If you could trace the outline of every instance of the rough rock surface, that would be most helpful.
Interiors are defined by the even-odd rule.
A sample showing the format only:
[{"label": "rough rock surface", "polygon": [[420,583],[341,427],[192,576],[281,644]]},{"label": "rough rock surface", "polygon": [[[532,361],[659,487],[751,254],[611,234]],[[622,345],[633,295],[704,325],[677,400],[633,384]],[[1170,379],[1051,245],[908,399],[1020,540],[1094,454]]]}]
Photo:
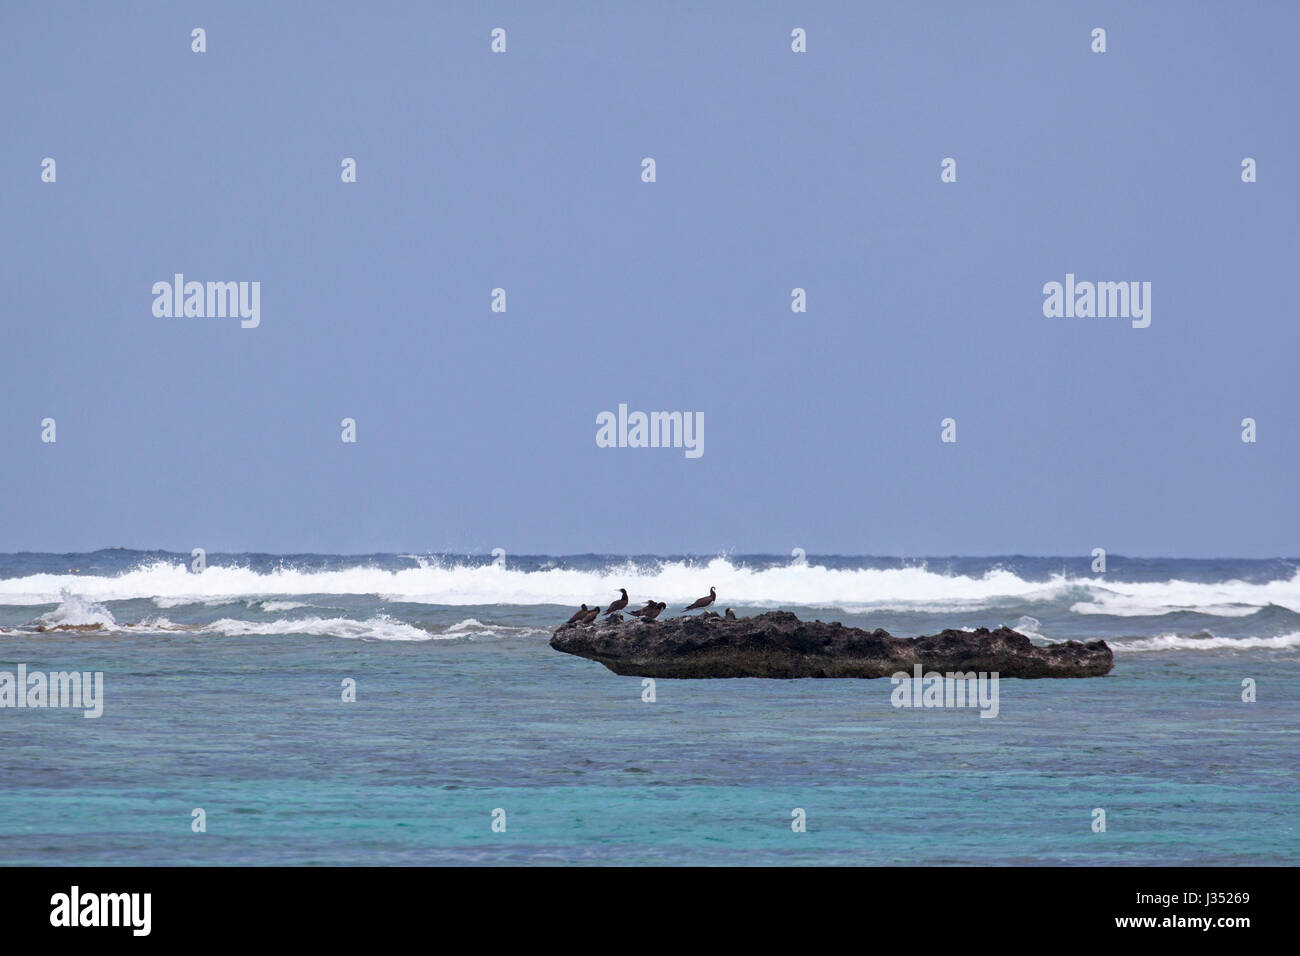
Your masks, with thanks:
[{"label": "rough rock surface", "polygon": [[881,628],[871,632],[834,623],[804,622],[788,611],[776,611],[730,621],[716,616],[685,616],[643,623],[638,620],[559,626],[550,641],[552,648],[600,662],[619,675],[665,678],[720,678],[743,677],[784,678],[881,678],[903,671],[910,674],[918,662],[924,672],[995,672],[1004,678],[1055,678],[1104,676],[1113,667],[1113,653],[1104,641],[1062,643],[1043,647],[1011,629],[963,631],[946,630],[937,635],[906,639],[894,638]]}]

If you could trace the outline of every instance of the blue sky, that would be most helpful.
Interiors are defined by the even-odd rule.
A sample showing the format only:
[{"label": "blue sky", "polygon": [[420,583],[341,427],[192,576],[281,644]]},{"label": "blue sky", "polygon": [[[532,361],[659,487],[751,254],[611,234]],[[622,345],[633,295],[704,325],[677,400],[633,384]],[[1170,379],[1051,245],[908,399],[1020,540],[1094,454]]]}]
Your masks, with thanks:
[{"label": "blue sky", "polygon": [[[957,3],[661,4],[8,4],[0,13],[2,317],[0,321],[0,551],[149,547],[238,551],[786,552],[896,554],[1087,554],[1258,556],[1296,554],[1300,431],[1296,396],[1297,134],[1295,5]],[[1044,318],[1042,285],[1070,272],[1082,280],[1152,282],[1152,322]],[[261,282],[261,323],[153,316],[151,286],[179,271],[192,280]],[[597,448],[596,415],[619,407],[704,413],[705,451]],[[508,53],[489,53],[489,32],[507,29]],[[357,159],[358,183],[340,182],[341,158]],[[808,313],[790,312],[791,288],[807,289]],[[940,183],[942,158],[957,159],[958,182]],[[1090,53],[1090,31],[1106,28],[1108,52]],[[957,443],[940,443],[942,418],[957,419]],[[489,311],[492,288],[507,289],[507,313]],[[792,28],[807,30],[808,53],[790,52]],[[207,53],[191,53],[191,28],[207,30]],[[1241,183],[1240,163],[1256,158],[1259,182]],[[1242,418],[1257,419],[1257,443],[1240,441]],[[43,418],[57,420],[57,443],[39,441]],[[340,441],[342,418],[357,420],[357,443]],[[656,158],[657,183],[640,181],[644,156]],[[40,181],[45,156],[57,160],[57,183]]]}]

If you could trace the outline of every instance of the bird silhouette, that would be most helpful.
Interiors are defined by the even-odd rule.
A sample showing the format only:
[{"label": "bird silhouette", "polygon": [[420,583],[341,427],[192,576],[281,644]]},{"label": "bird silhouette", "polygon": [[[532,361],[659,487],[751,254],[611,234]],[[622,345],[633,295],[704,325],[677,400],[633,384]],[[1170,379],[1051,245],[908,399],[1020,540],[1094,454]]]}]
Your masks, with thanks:
[{"label": "bird silhouette", "polygon": [[607,616],[621,610],[627,606],[628,602],[628,597],[626,589],[620,588],[621,598],[616,600],[609,605],[606,614]]},{"label": "bird silhouette", "polygon": [[699,598],[695,602],[684,609],[687,612],[698,609],[707,607],[713,603],[716,599],[716,592],[715,588],[711,587],[709,596]]}]

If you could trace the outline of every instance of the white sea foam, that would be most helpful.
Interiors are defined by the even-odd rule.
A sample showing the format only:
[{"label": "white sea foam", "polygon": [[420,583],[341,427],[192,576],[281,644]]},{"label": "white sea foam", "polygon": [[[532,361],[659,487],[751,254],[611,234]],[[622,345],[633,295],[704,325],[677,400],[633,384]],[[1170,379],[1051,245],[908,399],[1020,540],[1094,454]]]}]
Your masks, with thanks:
[{"label": "white sea foam", "polygon": [[[249,621],[226,618],[207,624],[179,625],[162,616],[148,617],[136,624],[121,624],[104,605],[64,590],[57,608],[36,618],[31,625],[14,628],[0,628],[0,634],[30,633],[33,624],[47,627],[101,625],[99,632],[115,632],[142,635],[161,633],[217,634],[231,636],[317,635],[342,638],[393,641],[418,641],[547,636],[550,629],[523,625],[508,625],[467,617],[442,629],[419,627],[382,613],[363,620],[341,617],[306,616],[265,621]],[[1117,654],[1185,650],[1264,649],[1288,649],[1300,647],[1300,631],[1271,637],[1220,637],[1210,634],[1185,636],[1169,633],[1147,638],[1111,639],[1110,643]],[[245,602],[271,613],[309,607],[304,602],[263,600]],[[1021,616],[1013,628],[1034,639],[1052,641],[1040,632],[1040,621],[1030,616]]]},{"label": "white sea foam", "polygon": [[707,561],[626,562],[590,570],[551,568],[533,571],[489,565],[459,565],[430,559],[422,566],[394,571],[363,565],[328,571],[306,571],[285,567],[262,573],[238,566],[209,565],[202,574],[192,574],[183,563],[153,562],[115,576],[40,574],[0,580],[0,605],[55,604],[66,590],[93,602],[150,598],[162,609],[193,603],[212,605],[251,599],[289,600],[310,595],[375,595],[386,601],[463,606],[605,604],[625,586],[635,601],[656,598],[674,606],[690,602],[714,585],[722,606],[828,608],[850,613],[911,610],[969,612],[1002,605],[1072,601],[1071,610],[1078,614],[1157,615],[1182,610],[1227,616],[1246,615],[1272,603],[1300,613],[1300,571],[1287,578],[1259,584],[1238,581],[1133,583],[1107,578],[1054,576],[1047,580],[1028,581],[1003,568],[976,575],[942,573],[923,566],[881,569],[836,569],[814,564],[752,569],[720,557]]},{"label": "white sea foam", "polygon": [[222,619],[194,629],[198,633],[217,633],[228,636],[295,635],[313,635],[343,638],[394,641],[427,641],[439,637],[430,632],[382,614],[364,620],[312,617],[261,622]]},{"label": "white sea foam", "polygon": [[524,637],[542,635],[549,636],[553,632],[548,628],[542,628],[485,623],[473,618],[468,618],[448,627],[448,628],[438,636],[449,638],[482,637]]},{"label": "white sea foam", "polygon": [[386,614],[381,614],[365,620],[311,617],[260,622],[224,619],[193,629],[200,633],[218,633],[229,636],[305,634],[346,638],[393,641],[453,640],[480,637],[520,637],[551,634],[550,629],[492,624],[468,618],[441,631],[431,631],[400,621]]},{"label": "white sea foam", "polygon": [[1300,647],[1300,631],[1271,637],[1252,637],[1182,636],[1171,634],[1133,640],[1111,640],[1107,642],[1115,653],[1140,652],[1152,652],[1176,650],[1269,649],[1286,649]]},{"label": "white sea foam", "polygon": [[50,627],[69,627],[99,624],[104,629],[116,628],[116,622],[111,612],[106,608],[79,595],[65,591],[60,594],[60,604],[56,609],[38,617],[36,623]]},{"label": "white sea foam", "polygon": [[[237,595],[224,595],[215,597],[204,598],[192,596],[153,596],[152,599],[154,604],[161,609],[168,609],[192,605],[200,605],[210,607],[216,607],[227,604],[240,602],[242,599]],[[243,601],[250,606],[253,602]],[[115,600],[119,598],[110,598]]]},{"label": "white sea foam", "polygon": [[1039,629],[1041,625],[1039,620],[1030,616],[1022,616],[1011,629],[1017,632],[1032,639],[1045,640],[1050,640],[1042,635]]},{"label": "white sea foam", "polygon": [[1118,616],[1147,616],[1182,611],[1188,611],[1219,616],[1247,616],[1271,603],[1295,611],[1300,611],[1300,571],[1288,579],[1280,579],[1262,583],[1250,583],[1237,580],[1204,583],[1180,581],[1131,583],[1107,581],[1090,583],[1088,599],[1071,605],[1070,610],[1080,614],[1098,614]]},{"label": "white sea foam", "polygon": [[446,628],[449,633],[470,632],[483,629],[486,625],[474,618],[468,618]]},{"label": "white sea foam", "polygon": [[156,630],[175,631],[188,629],[183,625],[179,625],[162,616],[151,616],[134,625],[121,625],[123,629],[135,631],[149,631]]}]

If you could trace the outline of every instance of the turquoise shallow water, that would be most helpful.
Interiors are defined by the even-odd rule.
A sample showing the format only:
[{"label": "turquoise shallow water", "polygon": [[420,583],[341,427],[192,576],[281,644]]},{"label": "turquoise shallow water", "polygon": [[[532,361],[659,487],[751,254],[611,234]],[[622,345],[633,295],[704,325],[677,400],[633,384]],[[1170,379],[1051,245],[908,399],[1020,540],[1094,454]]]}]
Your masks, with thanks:
[{"label": "turquoise shallow water", "polygon": [[[1092,573],[1088,558],[959,558],[932,560],[771,556],[752,558],[511,557],[503,568],[488,557],[211,555],[206,570],[194,574],[187,555],[115,551],[76,555],[0,555],[0,669],[104,671],[104,716],[88,721],[77,711],[0,708],[0,864],[966,864],[1297,864],[1300,854],[1300,576],[1294,561],[1113,560],[1106,575]],[[641,682],[549,648],[547,636],[579,600],[609,602],[618,586],[680,606],[712,585],[743,616],[771,607],[907,636],[958,627],[1013,625],[1038,641],[1103,637],[1116,649],[1114,672],[1099,680],[1001,681],[996,720],[972,709],[894,709],[890,681],[659,680],[654,703],[643,702]],[[36,632],[36,625],[101,623],[95,632]],[[1257,681],[1258,701],[1241,701],[1242,679]],[[343,703],[341,681],[357,681],[357,702]],[[206,833],[191,832],[193,809],[206,811]],[[806,811],[807,832],[791,831],[794,809]],[[1106,833],[1092,831],[1094,808],[1106,811]],[[495,809],[505,810],[505,832],[491,829]]]},{"label": "turquoise shallow water", "polygon": [[[998,719],[980,719],[975,711],[894,709],[888,681],[658,681],[656,703],[644,703],[639,681],[551,650],[544,639],[384,642],[296,636],[246,637],[44,635],[2,642],[7,655],[44,671],[76,667],[105,671],[105,716],[90,721],[71,711],[0,711],[0,862],[61,864],[802,863],[903,864],[1252,864],[1300,862],[1296,687],[1300,664],[1264,650],[1216,656],[1196,652],[1121,657],[1110,678],[1078,681],[1002,681]],[[1240,702],[1242,676],[1260,680],[1258,703]],[[357,680],[357,703],[342,703],[340,681]],[[194,807],[207,811],[207,833],[189,830]],[[791,810],[806,810],[807,833],[791,832]],[[1107,811],[1107,833],[1091,832],[1095,807]],[[506,810],[506,833],[490,829],[493,809]]]}]

